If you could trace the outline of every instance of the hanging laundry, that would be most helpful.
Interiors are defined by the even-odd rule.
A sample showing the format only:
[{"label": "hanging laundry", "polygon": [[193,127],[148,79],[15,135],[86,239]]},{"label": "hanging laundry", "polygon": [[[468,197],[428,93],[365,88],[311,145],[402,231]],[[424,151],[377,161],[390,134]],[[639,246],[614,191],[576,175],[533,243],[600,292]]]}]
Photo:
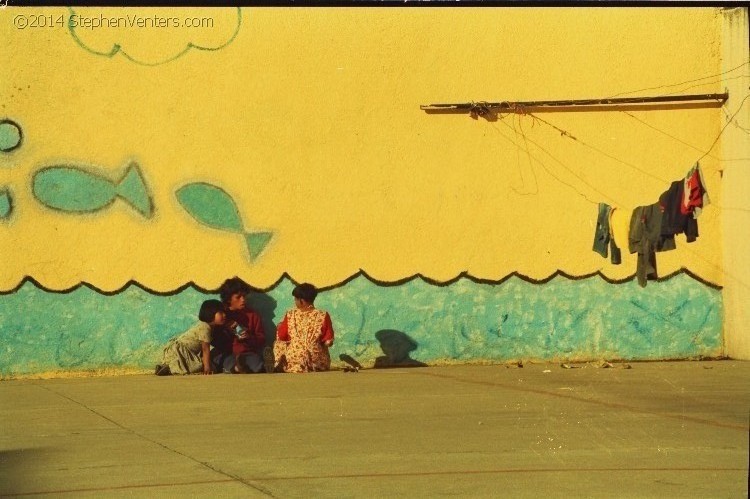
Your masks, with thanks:
[{"label": "hanging laundry", "polygon": [[621,209],[613,209],[610,216],[610,230],[611,236],[616,241],[620,242],[621,245],[624,242],[626,252],[629,236],[629,229],[631,213],[628,211]]},{"label": "hanging laundry", "polygon": [[688,214],[683,214],[681,209],[684,189],[684,180],[671,182],[670,188],[661,195],[659,199],[659,203],[663,211],[661,234],[663,239],[674,238],[675,234],[685,233],[687,243],[695,241],[698,236],[698,225],[696,219]]},{"label": "hanging laundry", "polygon": [[611,208],[608,219],[608,227],[610,239],[611,264],[618,265],[622,263],[621,251],[619,247],[615,244],[615,238],[612,221],[612,217],[616,210],[616,208]]},{"label": "hanging laundry", "polygon": [[616,245],[611,225],[611,218],[615,209],[604,203],[599,203],[598,210],[598,215],[593,246],[593,250],[606,258],[608,255],[608,247],[611,254],[611,262],[616,265],[621,264],[621,249]]},{"label": "hanging laundry", "polygon": [[641,206],[634,209],[631,217],[629,237],[629,252],[638,254],[636,274],[640,286],[645,287],[648,280],[658,280],[658,275],[655,252],[674,249],[674,241],[664,240],[661,236],[662,213],[659,203],[646,206]]},{"label": "hanging laundry", "polygon": [[672,182],[668,190],[661,194],[658,202],[651,205],[638,207],[632,212],[628,236],[629,253],[638,253],[636,275],[640,286],[645,287],[648,280],[658,280],[656,253],[676,249],[675,234],[685,233],[687,242],[694,242],[698,236],[697,218],[703,207],[710,203],[700,165],[696,162],[684,179]]},{"label": "hanging laundry", "polygon": [[607,257],[608,255],[607,248],[609,236],[608,224],[610,207],[604,203],[598,203],[598,215],[595,230],[594,240],[592,249],[603,257]]},{"label": "hanging laundry", "polygon": [[688,172],[684,180],[684,187],[681,206],[681,213],[684,215],[693,214],[693,218],[697,218],[701,214],[702,208],[710,203],[710,199],[706,190],[705,183],[699,163],[697,162]]}]

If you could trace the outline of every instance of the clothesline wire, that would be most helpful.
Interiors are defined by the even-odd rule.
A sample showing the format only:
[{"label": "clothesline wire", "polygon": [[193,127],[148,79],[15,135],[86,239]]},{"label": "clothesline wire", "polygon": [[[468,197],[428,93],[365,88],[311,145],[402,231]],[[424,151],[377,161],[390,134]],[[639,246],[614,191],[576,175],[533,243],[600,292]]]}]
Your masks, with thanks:
[{"label": "clothesline wire", "polygon": [[529,150],[528,142],[526,138],[525,132],[523,130],[523,126],[522,121],[519,115],[518,122],[519,128],[521,131],[528,158],[529,158],[531,170],[534,177],[535,187],[537,195],[538,193],[538,180],[534,169]]},{"label": "clothesline wire", "polygon": [[562,129],[532,113],[528,113],[532,118],[541,122],[551,127],[557,131],[563,136],[566,136],[582,145],[591,149],[615,161],[630,167],[654,179],[666,184],[670,183],[669,181],[654,174],[631,163],[627,162],[608,153],[577,138],[567,131]]},{"label": "clothesline wire", "polygon": [[[524,140],[524,147],[531,172],[534,178],[534,192],[520,192],[511,185],[511,189],[517,194],[522,196],[535,195],[539,192],[538,180],[533,165],[533,160],[531,156],[525,134],[523,131],[522,123],[519,116],[518,121],[518,125],[521,130],[521,135]],[[523,174],[523,168],[521,167],[520,156],[520,148],[516,147],[517,166],[523,189],[526,187],[526,180]],[[515,126],[515,119],[512,121],[513,131],[517,134]]]},{"label": "clothesline wire", "polygon": [[[685,141],[663,130],[662,130],[626,111],[622,111],[623,113],[650,128],[668,137],[701,153],[705,152],[704,150]],[[742,161],[750,160],[750,157],[740,158],[728,158],[722,159],[710,154],[707,156],[719,162]],[[730,115],[723,106],[722,110],[727,118],[730,118]],[[737,121],[735,119],[735,125],[737,125]]]},{"label": "clothesline wire", "polygon": [[[598,206],[599,203],[590,199],[571,184],[564,181],[551,172],[538,158],[534,158],[554,179],[570,188],[580,196],[590,203]],[[689,248],[686,248],[687,251],[697,258],[720,270],[726,275],[733,278],[743,286],[750,287],[740,279],[726,271],[723,266],[719,266],[698,253],[693,251]],[[605,195],[581,179],[571,171],[577,177],[590,187],[614,202],[616,206],[632,210],[632,208],[624,206],[613,199],[609,196]],[[520,149],[521,146],[503,134],[494,124],[490,123],[497,133]],[[537,144],[531,141],[533,143],[561,165],[570,171],[565,165]],[[511,128],[500,117],[501,121],[506,127]],[[533,157],[528,149],[526,151],[529,157]],[[517,134],[519,133],[513,128],[512,130]],[[525,136],[522,130],[521,135]],[[519,128],[521,126],[519,120]]]},{"label": "clothesline wire", "polygon": [[[590,199],[572,185],[562,180],[549,169],[541,160],[537,158],[527,149],[526,152],[532,158],[553,178],[560,183],[570,188],[580,196],[590,203],[597,205],[599,204],[595,201]],[[524,150],[524,148],[513,140],[505,135],[494,123],[490,122],[490,124],[495,131],[502,137],[520,150]]]},{"label": "clothesline wire", "polygon": [[[590,188],[607,199],[617,204],[619,204],[616,200],[587,182],[566,165],[537,143],[525,136],[525,132],[523,135],[525,141],[531,142],[533,144],[553,160]],[[598,205],[599,203],[591,199],[571,184],[564,181],[556,175],[539,159],[533,156],[527,147],[526,152],[531,157],[552,177],[561,184],[565,185],[574,191],[580,196],[591,204]],[[505,136],[491,121],[490,124],[498,133],[517,147],[521,149],[523,148],[514,141]],[[518,132],[500,118],[500,122],[518,136]]]},{"label": "clothesline wire", "polygon": [[[738,120],[735,120],[734,125],[741,130],[746,133],[750,134],[750,129],[747,128],[741,125],[740,124]],[[722,106],[721,109],[727,119],[730,119],[730,115],[725,106]],[[750,159],[750,158],[741,158],[741,160],[745,160]]]},{"label": "clothesline wire", "polygon": [[[750,97],[750,93],[742,99],[736,111],[732,114],[719,132],[709,148],[697,161],[699,161],[707,156],[711,152],[721,136],[730,124],[733,123],[735,118]],[[750,285],[735,275],[727,273],[723,266],[718,265],[689,248],[686,248],[693,256],[709,264],[722,271],[725,275],[734,279],[742,286],[746,288],[750,288]],[[542,120],[540,120],[551,126],[556,130],[561,132],[561,135],[569,137],[583,143],[568,132]],[[742,208],[731,208],[729,209],[746,212],[750,211]],[[724,209],[722,206],[718,205],[717,208]]]},{"label": "clothesline wire", "polygon": [[[535,157],[531,155],[530,151],[526,148],[526,152],[529,158],[531,158],[541,165],[540,166],[559,182],[566,185],[576,191],[580,195],[586,199],[590,202],[595,203],[594,201],[588,200],[589,199],[572,186],[566,183],[557,177],[551,172],[547,168],[542,161]],[[494,124],[490,123],[492,127],[499,135],[512,144],[519,150],[524,150],[524,148],[501,132]],[[537,186],[537,194],[538,192],[538,184]],[[533,162],[532,165],[532,171],[533,169]]]},{"label": "clothesline wire", "polygon": [[[528,114],[534,118],[554,128],[563,135],[577,141],[583,145],[611,159],[631,167],[644,174],[662,182],[667,184],[670,182],[632,164],[615,157],[593,146],[582,141],[566,131],[561,129],[532,113],[527,113],[522,110],[521,114]],[[721,73],[679,83],[647,88],[633,91],[616,94],[611,97],[648,90],[678,86],[707,79],[712,78],[730,73],[750,64],[749,60],[733,68]],[[687,143],[637,118],[633,115],[627,112],[624,113],[639,121],[645,125],[670,137],[679,142],[700,152],[705,153],[698,161],[708,155],[727,126],[740,110],[734,113],[710,147],[708,151],[704,151],[697,147]],[[745,158],[727,159],[720,159],[710,154],[710,157],[718,161],[732,161],[745,160]],[[725,80],[750,77],[750,75],[740,75],[740,76],[724,79]],[[745,129],[735,122],[735,125],[750,134],[750,132]],[[740,106],[745,103],[746,96],[743,100]],[[715,83],[717,82],[704,82],[703,84]],[[682,89],[673,93],[678,93],[686,89]],[[512,109],[518,113],[518,108]],[[726,110],[722,107],[727,115]]]},{"label": "clothesline wire", "polygon": [[[527,114],[558,131],[562,136],[566,136],[595,151],[609,158],[631,167],[642,173],[662,182],[668,185],[670,182],[630,163],[624,161],[608,153],[586,143],[574,136],[569,132],[531,113],[525,113],[524,109],[513,108],[514,114],[522,115]],[[536,142],[530,140],[522,130],[521,134],[525,142],[527,155],[532,158],[528,145],[529,140],[532,143],[586,185],[606,198],[615,201],[612,197],[601,192],[595,187],[587,182]],[[699,161],[709,154],[729,124],[733,122],[750,95],[749,93],[742,100],[739,107],[731,116],[719,133],[709,149],[697,160]],[[593,204],[599,204],[587,197],[572,185],[562,180],[551,172],[538,158],[534,158],[554,179],[572,189],[587,201]],[[506,138],[519,149],[522,147],[512,140]],[[749,211],[741,208],[727,208],[739,211]],[[686,143],[683,143],[701,152],[699,148]],[[511,130],[517,135],[519,134],[514,125]],[[505,126],[510,128],[506,123],[502,121],[503,116],[501,115],[500,120]],[[519,127],[522,129],[521,120],[519,115]],[[715,205],[719,210],[724,208],[719,205]],[[499,129],[493,125],[493,126],[499,134]],[[623,207],[623,205],[615,202],[619,206]]]},{"label": "clothesline wire", "polygon": [[[741,125],[738,120],[734,120],[734,126],[743,132],[747,134],[750,134],[750,129],[746,127]],[[725,111],[724,112],[727,119],[731,116]],[[746,160],[750,159],[750,158],[742,158],[738,160]],[[726,159],[728,160],[723,160],[726,161],[731,161],[735,159]]]},{"label": "clothesline wire", "polygon": [[721,73],[711,75],[696,79],[686,81],[679,83],[657,86],[635,90],[622,92],[612,95],[607,98],[612,98],[616,97],[640,92],[649,90],[653,90],[678,86],[683,85],[688,83],[692,83],[711,78],[724,75],[730,73],[739,69],[746,65],[750,64],[750,59],[737,66]]},{"label": "clothesline wire", "polygon": [[[688,247],[684,248],[688,253],[719,270],[725,275],[733,279],[745,288],[750,288],[750,285],[735,275],[727,272],[723,265],[716,265],[713,261],[694,251]],[[552,177],[560,183],[567,186],[588,202],[598,206],[599,203],[590,199],[571,184],[564,181],[551,172],[540,159],[533,157],[528,147],[528,143],[526,143],[526,152],[530,158],[533,158]],[[587,183],[548,152],[533,141],[530,141],[533,143],[553,159],[571,172],[583,182],[606,198],[614,202],[615,206],[632,210],[632,208],[622,205],[609,196],[602,193],[592,186]],[[510,142],[520,150],[521,146],[501,132],[491,121],[490,124],[497,133]],[[503,116],[500,116],[500,120],[506,127],[511,128],[514,133],[518,135],[514,125],[512,128],[503,121]],[[519,126],[523,139],[527,140],[521,124],[519,115]],[[560,132],[560,129],[548,123],[548,124]],[[571,137],[573,136],[563,130],[564,134]],[[743,99],[743,103],[750,96],[750,94]],[[737,209],[743,211],[749,210]]]},{"label": "clothesline wire", "polygon": [[727,81],[743,78],[750,78],[750,75],[742,75],[734,77],[728,78],[724,78],[712,81],[704,82],[677,90],[673,92],[668,92],[663,95],[673,95],[680,94],[690,89],[707,85],[712,85],[717,83],[721,83]]},{"label": "clothesline wire", "polygon": [[[532,156],[528,145],[529,141],[586,185],[598,193],[611,200],[613,199],[590,184],[536,142],[529,139],[523,131],[520,118],[519,119],[519,127],[521,127],[521,135],[524,141],[525,147],[521,146],[514,141],[506,137],[493,125],[495,131],[508,140],[519,150],[524,149],[529,158],[531,170],[534,174],[532,158],[538,162],[549,174],[559,182],[569,187],[590,203],[598,204],[570,184],[563,181],[551,172],[542,161]],[[562,136],[567,137],[615,161],[635,169],[641,173],[668,185],[670,181],[653,174],[646,170],[612,155],[579,139],[567,131],[547,121],[532,113],[528,113],[520,106],[510,105],[510,110],[513,114],[528,115],[558,131]],[[625,112],[628,116],[639,121],[645,125],[685,145],[703,153],[697,162],[708,156],[719,161],[724,161],[710,154],[716,144],[728,126],[734,122],[737,115],[750,95],[744,97],[736,111],[729,118],[707,151],[703,151],[699,148],[681,140],[637,118],[632,114]],[[612,97],[648,90],[678,86],[712,78],[730,73],[750,64],[750,59],[737,66],[721,73],[678,83],[648,88],[616,94]],[[519,135],[514,123],[512,127],[502,121],[502,111],[499,118],[503,125],[511,129],[515,135]],[[525,179],[519,166],[519,174],[525,186]],[[746,74],[728,79],[748,78]],[[498,113],[491,109],[492,116],[497,117]],[[729,114],[724,110],[725,114]]]},{"label": "clothesline wire", "polygon": [[[527,155],[537,161],[548,174],[557,181],[573,190],[577,194],[591,204],[598,205],[596,201],[592,200],[570,183],[564,181],[556,175],[539,159],[533,156],[528,145],[528,139],[523,131],[520,135],[524,138],[525,147],[521,146],[511,139],[506,139],[511,141],[518,149],[524,149]],[[496,126],[492,124],[493,128],[500,134],[505,137]],[[504,116],[499,119],[506,127],[510,128],[503,120]],[[513,127],[512,130],[516,136],[520,134]],[[545,151],[553,160],[560,162],[558,160]]]},{"label": "clothesline wire", "polygon": [[[704,153],[705,151],[669,133],[656,127],[637,117],[631,113],[627,111],[621,111],[626,115],[633,119],[650,128],[674,140],[699,152]],[[712,155],[708,155],[713,159],[718,161],[722,161],[722,160]]]},{"label": "clothesline wire", "polygon": [[[524,135],[524,139],[531,143],[570,173],[585,185],[599,194],[613,201],[615,200],[609,196],[596,188],[596,187],[588,182],[582,177],[573,170],[558,159],[543,147],[533,140]],[[592,201],[585,196],[584,197],[592,203],[599,204],[593,201]],[[506,127],[511,128],[503,121],[500,122],[506,126]]]},{"label": "clothesline wire", "polygon": [[[730,117],[727,111],[723,108],[725,115],[729,118],[706,152],[650,125],[629,113],[625,112],[629,116],[685,145],[704,153],[698,160],[699,161],[709,155],[729,124],[733,123],[741,129],[746,130],[735,122],[735,118],[750,95],[749,93],[742,100],[736,111]],[[653,178],[668,184],[670,182],[652,174],[630,163],[626,162],[607,153],[580,140],[567,131],[560,128],[535,115],[528,113],[534,120],[538,120],[553,128],[561,134],[614,160],[637,170]],[[734,275],[726,272],[723,265],[719,265],[689,248],[684,248],[693,256],[720,270],[723,274],[735,280],[743,287],[750,289],[750,285]],[[676,84],[654,87],[616,94],[611,97],[643,91],[682,85],[730,73],[750,63],[749,60],[740,65],[722,73]],[[572,185],[563,181],[551,172],[538,158],[534,158],[554,179],[570,188],[590,203],[598,205],[598,203],[590,199]],[[584,183],[610,200],[615,201],[610,196],[605,195],[589,184],[535,142],[530,141]],[[528,147],[528,139],[522,129],[521,121],[519,116],[519,127],[526,146],[526,152],[529,158],[533,157]],[[522,147],[504,135],[494,124],[490,122],[495,131],[518,148]],[[717,208],[744,211],[750,211],[745,209],[737,208],[723,208],[717,205]],[[514,114],[528,114],[521,110],[513,109]],[[518,136],[515,126],[510,129]],[[500,120],[507,127],[507,123],[503,122],[501,116]],[[616,205],[623,206],[616,202],[615,202]],[[533,172],[533,164],[531,163]]]},{"label": "clothesline wire", "polygon": [[[576,137],[566,130],[562,129],[532,113],[526,113],[531,117],[551,127],[560,133],[562,136],[567,137],[583,145],[592,149],[609,158],[635,169],[640,172],[649,176],[666,184],[672,183],[670,181],[657,176],[637,166],[619,159],[614,156],[584,142]],[[728,126],[733,121],[744,105],[748,98],[750,98],[750,93],[742,99],[740,105],[723,127],[708,149],[696,162],[698,162],[707,156],[716,144]]]},{"label": "clothesline wire", "polygon": [[[530,160],[530,165],[533,170],[532,156],[527,148],[525,149],[513,140],[509,138],[498,129],[494,124],[490,123],[490,124],[495,131],[499,135],[514,146],[515,146],[517,153],[517,165],[520,165],[518,158],[518,153],[524,149]],[[532,193],[519,193],[511,186],[514,191],[521,195],[532,195]],[[521,181],[525,185],[521,171],[520,166],[519,167],[519,174],[521,177]],[[546,167],[540,162],[542,161],[537,160],[544,169],[546,170]],[[538,183],[537,186],[537,190],[535,194],[538,194]]]},{"label": "clothesline wire", "polygon": [[750,98],[750,94],[747,94],[742,100],[736,111],[732,115],[722,128],[716,138],[713,142],[709,148],[697,161],[698,162],[709,154],[718,141],[721,136],[724,132],[730,123],[732,123],[734,119],[740,111],[744,105],[748,98]]}]

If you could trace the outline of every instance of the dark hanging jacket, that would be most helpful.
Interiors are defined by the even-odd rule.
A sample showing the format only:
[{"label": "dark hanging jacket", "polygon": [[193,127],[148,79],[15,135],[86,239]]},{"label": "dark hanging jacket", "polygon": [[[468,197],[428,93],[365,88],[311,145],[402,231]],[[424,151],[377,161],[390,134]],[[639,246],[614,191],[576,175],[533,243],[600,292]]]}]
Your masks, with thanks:
[{"label": "dark hanging jacket", "polygon": [[638,253],[637,268],[636,273],[639,285],[644,288],[649,280],[658,280],[658,275],[655,255],[656,251],[665,251],[675,248],[673,237],[665,239],[661,236],[662,218],[662,212],[658,202],[651,205],[638,207],[632,212],[629,234],[629,253]]},{"label": "dark hanging jacket", "polygon": [[659,203],[663,210],[661,234],[663,238],[673,237],[677,234],[684,233],[688,243],[695,241],[698,236],[698,224],[692,213],[684,214],[681,208],[684,192],[684,181],[681,180],[672,182],[669,189],[662,194],[659,199]]}]

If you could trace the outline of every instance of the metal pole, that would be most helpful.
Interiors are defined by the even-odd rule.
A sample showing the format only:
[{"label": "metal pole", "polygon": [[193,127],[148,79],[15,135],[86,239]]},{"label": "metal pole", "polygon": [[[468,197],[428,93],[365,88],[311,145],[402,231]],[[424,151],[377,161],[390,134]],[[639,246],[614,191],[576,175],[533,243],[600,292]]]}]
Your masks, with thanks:
[{"label": "metal pole", "polygon": [[601,106],[631,104],[668,103],[714,101],[722,104],[730,98],[728,93],[721,94],[705,94],[622,98],[587,99],[579,100],[535,101],[470,102],[468,103],[420,105],[420,109],[427,111],[439,111],[448,110],[477,112],[481,114],[492,109],[518,110],[526,108],[589,106]]}]

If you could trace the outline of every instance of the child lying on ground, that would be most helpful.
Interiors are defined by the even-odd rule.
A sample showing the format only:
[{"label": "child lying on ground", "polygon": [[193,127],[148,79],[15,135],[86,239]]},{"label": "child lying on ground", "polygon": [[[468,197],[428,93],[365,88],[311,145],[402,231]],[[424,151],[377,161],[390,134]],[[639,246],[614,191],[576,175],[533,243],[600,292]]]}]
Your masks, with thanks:
[{"label": "child lying on ground", "polygon": [[191,374],[195,373],[212,374],[210,360],[211,331],[213,326],[219,326],[224,324],[226,318],[222,302],[215,300],[206,300],[201,306],[198,317],[199,321],[184,333],[169,340],[163,351],[163,363],[156,366],[155,374],[160,376],[172,374]]}]

